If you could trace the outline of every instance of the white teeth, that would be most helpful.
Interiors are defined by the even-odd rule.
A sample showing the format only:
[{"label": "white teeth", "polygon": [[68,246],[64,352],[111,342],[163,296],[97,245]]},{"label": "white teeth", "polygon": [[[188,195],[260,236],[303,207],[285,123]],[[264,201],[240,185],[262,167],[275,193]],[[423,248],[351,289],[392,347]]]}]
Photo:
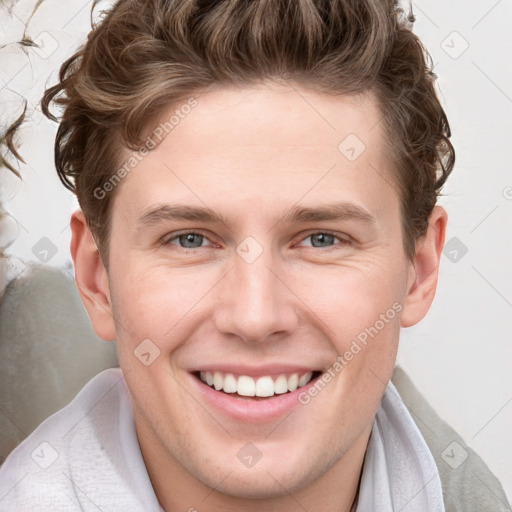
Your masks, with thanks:
[{"label": "white teeth", "polygon": [[313,372],[308,372],[300,377],[298,381],[298,387],[302,387],[309,382],[310,379],[311,381],[312,373]]},{"label": "white teeth", "polygon": [[298,386],[298,383],[299,379],[298,374],[293,374],[288,380],[288,390],[291,392],[296,390]]},{"label": "white teeth", "polygon": [[223,387],[223,375],[219,372],[214,372],[213,379],[213,384],[216,390],[221,390]]},{"label": "white teeth", "polygon": [[263,397],[268,397],[274,395],[274,382],[270,376],[264,376],[266,377],[261,377],[257,379],[256,386],[256,396]]},{"label": "white teeth", "polygon": [[200,371],[200,379],[218,391],[222,390],[227,393],[237,393],[242,396],[247,396],[270,397],[276,394],[282,394],[293,391],[307,384],[312,379],[312,372],[308,372],[299,376],[298,372],[289,376],[281,375],[274,380],[269,376],[264,376],[260,377],[256,380],[249,376],[243,375],[236,377],[230,373],[224,374],[218,371],[212,372],[207,372]]},{"label": "white teeth", "polygon": [[224,383],[223,388],[224,392],[229,393],[236,393],[237,391],[237,379],[232,375],[234,374],[226,374],[224,378]]},{"label": "white teeth", "polygon": [[255,382],[251,377],[247,376],[239,376],[237,383],[237,391],[239,395],[246,396],[255,396]]},{"label": "white teeth", "polygon": [[275,394],[282,394],[288,392],[288,386],[286,377],[283,374],[276,379],[275,384],[275,388],[274,390]]}]

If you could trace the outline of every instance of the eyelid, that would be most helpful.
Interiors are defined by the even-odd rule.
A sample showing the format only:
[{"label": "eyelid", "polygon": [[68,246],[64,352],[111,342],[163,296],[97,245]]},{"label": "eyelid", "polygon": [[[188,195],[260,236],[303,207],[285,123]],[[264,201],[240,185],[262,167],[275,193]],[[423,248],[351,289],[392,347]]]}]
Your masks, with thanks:
[{"label": "eyelid", "polygon": [[[339,240],[339,242],[337,243],[348,244],[354,243],[354,240],[348,235],[329,230],[314,229],[304,232],[303,232],[295,237],[296,241],[292,245],[296,245],[313,235],[318,234],[323,234],[330,235]],[[194,234],[201,235],[210,242],[211,246],[219,246],[219,243],[213,241],[210,236],[200,229],[186,229],[168,233],[159,240],[160,245],[167,245],[171,244],[171,241],[181,236],[189,234]],[[325,251],[336,246],[335,245],[323,248]],[[179,247],[180,249],[189,250],[195,250]],[[199,247],[194,249],[205,248],[203,247]],[[177,245],[176,243],[171,245]],[[319,248],[313,247],[317,249]]]},{"label": "eyelid", "polygon": [[[171,241],[181,236],[189,234],[196,234],[201,236],[210,242],[211,246],[219,245],[210,239],[212,238],[206,234],[203,230],[199,229],[184,229],[186,230],[181,230],[169,233],[163,236],[159,241],[160,245],[178,245],[176,244],[171,244]],[[181,249],[186,250],[193,250],[195,249],[190,249],[183,247],[177,246]],[[203,247],[198,247],[196,249],[205,248]]]},{"label": "eyelid", "polygon": [[[298,238],[298,241],[294,245],[304,241],[306,239],[313,235],[318,234],[324,234],[332,236],[337,239],[338,239],[340,243],[345,244],[350,244],[355,242],[349,235],[338,233],[328,230],[317,229],[315,230],[311,230],[305,233],[301,233]],[[336,245],[331,246],[323,248],[328,249],[335,247]]]}]

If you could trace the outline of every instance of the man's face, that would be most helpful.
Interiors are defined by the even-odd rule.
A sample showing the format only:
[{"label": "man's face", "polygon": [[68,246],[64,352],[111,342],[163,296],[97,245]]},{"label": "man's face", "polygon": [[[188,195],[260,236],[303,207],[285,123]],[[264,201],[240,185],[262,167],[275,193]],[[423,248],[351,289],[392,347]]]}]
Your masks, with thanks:
[{"label": "man's face", "polygon": [[[236,496],[256,498],[282,494],[307,485],[344,460],[364,452],[375,413],[394,365],[400,325],[400,309],[411,283],[411,265],[404,255],[398,192],[386,152],[380,113],[372,96],[334,99],[300,89],[268,86],[243,89],[221,89],[197,97],[198,102],[163,141],[124,178],[114,198],[111,224],[109,284],[121,365],[132,396],[140,445],[160,463],[183,467],[199,482]],[[201,380],[216,372],[214,384],[244,393],[275,394],[265,398],[244,397],[213,388]],[[292,393],[282,391],[306,382],[311,373],[314,379]],[[162,114],[162,121],[169,119],[178,104]],[[158,215],[149,213],[164,206]]]}]

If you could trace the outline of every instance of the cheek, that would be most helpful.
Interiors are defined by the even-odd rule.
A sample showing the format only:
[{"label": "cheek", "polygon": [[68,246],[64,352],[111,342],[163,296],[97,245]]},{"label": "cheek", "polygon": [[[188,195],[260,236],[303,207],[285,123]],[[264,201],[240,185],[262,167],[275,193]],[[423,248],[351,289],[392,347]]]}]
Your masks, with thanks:
[{"label": "cheek", "polygon": [[[302,296],[307,297],[307,306],[321,322],[317,321],[336,353],[333,359],[331,368],[333,376],[340,376],[335,387],[338,393],[344,393],[351,389],[351,396],[372,396],[377,400],[394,367],[400,330],[400,319],[406,283],[406,277],[401,265],[391,265],[388,259],[386,263],[374,262],[367,265],[355,264],[351,267],[337,268],[323,274],[323,276],[311,274],[304,275],[299,282]],[[359,407],[351,398],[350,402],[355,408]],[[372,403],[370,409],[378,402]]]},{"label": "cheek", "polygon": [[[378,262],[362,264],[356,263],[335,268],[314,269],[295,275],[293,281],[297,294],[311,311],[321,318],[332,334],[345,333],[341,338],[354,337],[366,328],[372,326],[385,314],[385,325],[399,323],[399,311],[405,298],[406,272],[400,267]],[[379,330],[383,329],[379,321]]]},{"label": "cheek", "polygon": [[116,274],[111,276],[111,293],[114,318],[118,327],[118,334],[125,344],[135,345],[147,338],[154,340],[162,351],[168,352],[174,348],[176,336],[186,328],[188,318],[200,311],[199,306],[215,285],[218,276],[212,274],[211,270],[205,269],[200,272],[197,268],[174,269],[164,265],[152,267],[139,268],[135,265],[131,268],[118,268]]}]

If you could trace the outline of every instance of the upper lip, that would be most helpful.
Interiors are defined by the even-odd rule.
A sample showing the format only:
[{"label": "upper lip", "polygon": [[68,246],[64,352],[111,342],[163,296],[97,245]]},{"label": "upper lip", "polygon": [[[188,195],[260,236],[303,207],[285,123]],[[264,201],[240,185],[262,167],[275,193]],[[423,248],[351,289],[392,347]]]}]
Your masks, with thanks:
[{"label": "upper lip", "polygon": [[190,370],[191,373],[202,372],[212,372],[230,373],[236,375],[244,375],[252,377],[270,376],[275,375],[291,375],[295,373],[302,374],[309,372],[321,371],[318,367],[314,367],[309,365],[279,364],[269,364],[262,366],[249,366],[241,364],[209,364],[207,365],[203,365]]}]

